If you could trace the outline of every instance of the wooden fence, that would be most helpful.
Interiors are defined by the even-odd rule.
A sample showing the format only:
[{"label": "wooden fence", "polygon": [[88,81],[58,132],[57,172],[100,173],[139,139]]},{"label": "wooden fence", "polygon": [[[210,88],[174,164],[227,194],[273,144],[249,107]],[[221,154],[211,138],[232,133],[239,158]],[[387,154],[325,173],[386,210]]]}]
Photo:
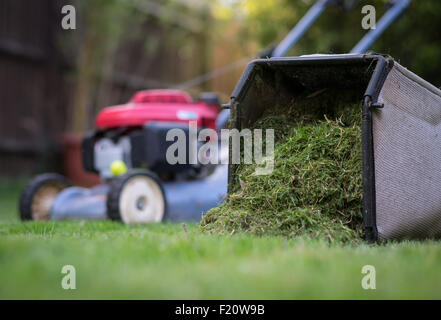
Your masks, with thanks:
[{"label": "wooden fence", "polygon": [[[74,4],[80,0],[0,0],[0,174],[25,175],[47,170],[61,170],[60,159],[60,138],[64,133],[72,130],[72,122],[78,71],[77,64],[78,52],[67,52],[60,47],[60,37],[71,37],[78,40],[72,33],[77,31],[66,31],[61,28],[61,7],[66,4]],[[177,30],[182,31],[183,25],[169,25],[159,22],[153,11],[150,15],[147,8],[145,21],[142,25],[144,32],[140,32],[141,38],[122,41],[111,61],[111,72],[92,83],[91,94],[86,98],[90,108],[86,118],[86,129],[92,128],[94,116],[99,109],[108,105],[126,102],[137,89],[164,87],[183,81],[206,71],[206,35],[203,30],[188,29],[184,31],[192,49],[192,54],[184,55],[182,46],[166,40]],[[159,42],[157,49],[152,52],[145,50],[145,43],[151,40]],[[79,32],[84,32],[79,25]]]}]

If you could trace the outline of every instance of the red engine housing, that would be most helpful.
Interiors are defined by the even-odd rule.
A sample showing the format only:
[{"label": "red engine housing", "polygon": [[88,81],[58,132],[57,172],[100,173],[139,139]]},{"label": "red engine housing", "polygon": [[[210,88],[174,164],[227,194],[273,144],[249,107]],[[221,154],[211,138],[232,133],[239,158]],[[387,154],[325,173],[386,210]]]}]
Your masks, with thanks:
[{"label": "red engine housing", "polygon": [[127,104],[108,107],[103,109],[98,115],[96,119],[96,126],[100,129],[107,129],[116,128],[124,126],[141,126],[151,121],[188,123],[193,120],[197,121],[198,127],[203,127],[216,129],[216,120],[219,110],[218,105],[214,104],[206,103],[202,101],[196,102],[185,92],[178,90],[162,89],[164,90],[146,90],[137,92]]}]

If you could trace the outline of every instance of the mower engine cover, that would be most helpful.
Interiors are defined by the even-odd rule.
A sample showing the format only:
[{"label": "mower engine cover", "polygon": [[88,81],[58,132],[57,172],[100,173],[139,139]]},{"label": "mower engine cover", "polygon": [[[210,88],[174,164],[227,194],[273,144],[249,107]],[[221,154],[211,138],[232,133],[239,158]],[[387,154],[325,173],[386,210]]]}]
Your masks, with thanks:
[{"label": "mower engine cover", "polygon": [[191,97],[183,91],[166,89],[168,90],[147,90],[138,92],[134,95],[129,103],[122,105],[108,107],[102,110],[98,115],[96,121],[96,125],[100,130],[128,126],[142,126],[150,121],[187,123],[190,121],[197,121],[198,127],[203,127],[216,129],[216,120],[220,106],[212,99],[207,100],[203,99],[197,102],[193,101]]}]

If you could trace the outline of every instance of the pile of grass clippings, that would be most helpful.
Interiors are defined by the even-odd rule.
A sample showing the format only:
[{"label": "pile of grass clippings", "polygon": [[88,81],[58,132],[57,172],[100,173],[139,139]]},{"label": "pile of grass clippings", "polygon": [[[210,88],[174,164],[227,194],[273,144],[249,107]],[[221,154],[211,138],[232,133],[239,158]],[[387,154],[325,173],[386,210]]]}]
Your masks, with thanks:
[{"label": "pile of grass clippings", "polygon": [[342,241],[357,240],[361,238],[362,208],[361,114],[359,107],[352,105],[343,109],[331,119],[324,114],[321,119],[313,120],[307,116],[297,117],[284,116],[276,110],[269,114],[265,114],[253,127],[258,128],[275,128],[275,160],[273,173],[269,175],[254,175],[255,165],[239,165],[234,175],[240,177],[240,182],[229,195],[228,202],[209,211],[202,219],[201,228],[205,232],[219,234],[231,234],[243,232],[258,235],[279,235],[288,237],[303,236],[325,238],[331,241]]}]

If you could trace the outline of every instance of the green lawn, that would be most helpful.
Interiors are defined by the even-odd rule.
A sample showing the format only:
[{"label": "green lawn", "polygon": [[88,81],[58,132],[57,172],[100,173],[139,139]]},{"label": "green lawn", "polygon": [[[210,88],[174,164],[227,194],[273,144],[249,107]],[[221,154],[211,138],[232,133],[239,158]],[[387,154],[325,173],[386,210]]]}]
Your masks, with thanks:
[{"label": "green lawn", "polygon": [[[362,299],[441,298],[441,245],[437,242],[411,242],[381,246],[328,244],[322,241],[307,239],[261,238],[237,235],[229,237],[210,236],[201,234],[197,225],[187,225],[187,233],[181,225],[170,224],[129,227],[114,222],[70,222],[20,223],[17,218],[17,196],[22,182],[3,181],[0,185],[0,298],[48,299],[87,299],[94,298],[113,299],[267,299]],[[361,286],[361,267],[367,263],[376,267],[376,290],[364,290]],[[73,265],[76,269],[76,290],[62,290],[61,285],[63,265]]]}]

